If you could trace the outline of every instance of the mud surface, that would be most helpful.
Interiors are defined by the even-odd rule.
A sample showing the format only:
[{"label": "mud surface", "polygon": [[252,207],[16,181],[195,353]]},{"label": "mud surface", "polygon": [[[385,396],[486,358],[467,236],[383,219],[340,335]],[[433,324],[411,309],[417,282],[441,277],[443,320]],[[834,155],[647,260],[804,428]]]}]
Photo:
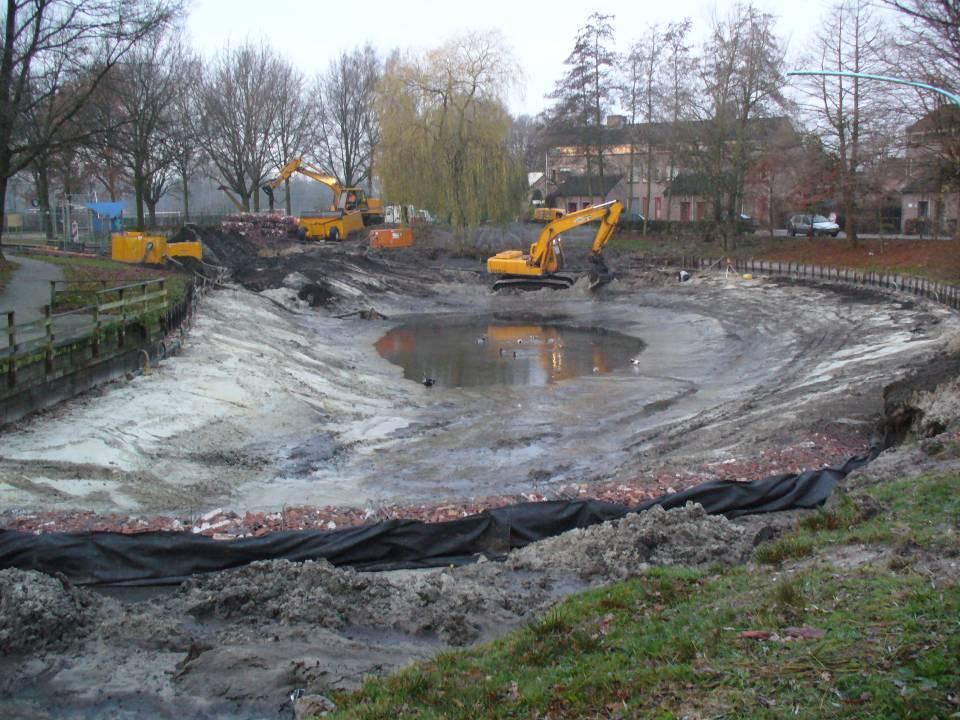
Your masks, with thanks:
[{"label": "mud surface", "polygon": [[[957,329],[957,317],[936,306],[850,289],[703,274],[681,285],[672,270],[643,267],[620,259],[617,280],[594,295],[581,285],[569,290],[493,295],[479,259],[408,249],[398,252],[362,250],[357,243],[252,247],[238,237],[205,238],[222,262],[233,262],[239,285],[209,295],[182,354],[162,363],[154,374],[110,386],[6,430],[0,458],[0,503],[13,519],[56,509],[135,516],[164,514],[190,527],[211,510],[274,513],[293,507],[351,507],[362,519],[381,515],[384,507],[453,504],[504,496],[561,497],[570,487],[617,486],[663,490],[658,478],[671,472],[669,487],[678,490],[703,480],[701,469],[740,463],[784,447],[814,444],[810,465],[840,462],[865,448],[883,405],[881,388],[942,349]],[[546,330],[558,321],[635,342],[639,365],[590,357],[591,372],[547,385],[426,386],[377,352],[377,343],[411,323],[439,327],[473,322],[520,318],[542,342],[515,344],[518,360],[546,375],[556,362]],[[462,346],[462,364],[477,363],[497,342]],[[491,246],[512,241],[494,236]]]},{"label": "mud surface", "polygon": [[[0,504],[6,524],[56,530],[64,516],[147,518],[164,511],[180,526],[215,534],[226,511],[260,510],[286,524],[288,505],[337,505],[356,522],[380,518],[384,507],[463,507],[512,495],[547,497],[598,493],[611,500],[681,489],[711,476],[753,479],[767,472],[839,462],[866,445],[884,413],[884,387],[926,366],[957,338],[958,318],[934,305],[853,290],[706,274],[679,285],[671,268],[649,268],[621,257],[616,281],[594,296],[577,286],[568,291],[492,296],[478,260],[490,251],[530,240],[491,232],[473,258],[420,248],[395,253],[362,251],[357,245],[261,245],[219,235],[205,238],[220,261],[232,265],[238,285],[209,296],[181,355],[164,362],[155,374],[106,387],[4,431],[0,462]],[[381,674],[446,648],[481,642],[531,620],[568,593],[640,574],[660,563],[704,566],[745,561],[755,543],[777,536],[795,522],[798,512],[725,521],[692,506],[668,512],[660,509],[533,544],[500,562],[414,572],[363,574],[321,563],[266,562],[194,579],[171,591],[128,590],[104,595],[35,573],[0,571],[0,713],[6,717],[293,717],[290,693],[300,688],[312,696],[357,686],[365,675]],[[503,316],[605,329],[643,342],[644,368],[632,364],[543,386],[425,387],[379,355],[375,343],[403,323]],[[918,446],[890,451],[849,479],[852,488],[956,462],[938,449],[945,433],[957,435],[957,388],[946,366],[929,378],[907,381],[886,396],[887,410],[902,417],[898,433],[925,438]],[[852,550],[846,562],[861,562],[865,552]]]}]

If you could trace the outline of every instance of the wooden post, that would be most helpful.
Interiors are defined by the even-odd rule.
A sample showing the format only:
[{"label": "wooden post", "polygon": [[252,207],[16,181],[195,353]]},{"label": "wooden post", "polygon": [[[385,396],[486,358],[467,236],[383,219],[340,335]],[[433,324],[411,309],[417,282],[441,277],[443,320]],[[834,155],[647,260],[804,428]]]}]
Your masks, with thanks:
[{"label": "wooden post", "polygon": [[45,362],[45,371],[47,375],[53,373],[53,346],[54,336],[53,332],[52,309],[50,305],[45,305],[44,309],[46,337]]},{"label": "wooden post", "polygon": [[93,308],[93,331],[91,347],[92,347],[92,356],[95,358],[99,357],[100,353],[100,329],[101,325],[99,315],[99,297],[98,302]]},{"label": "wooden post", "polygon": [[56,281],[51,279],[50,284],[50,304],[51,308],[55,306],[56,296]]},{"label": "wooden post", "polygon": [[7,327],[9,359],[8,370],[8,384],[11,388],[16,385],[16,378],[17,370],[16,363],[17,355],[16,334],[15,311],[8,311],[7,313],[8,329]]},{"label": "wooden post", "polygon": [[126,304],[124,296],[125,292],[122,287],[119,291],[121,306],[121,322],[118,329],[118,348],[123,348],[125,344],[126,314]]}]

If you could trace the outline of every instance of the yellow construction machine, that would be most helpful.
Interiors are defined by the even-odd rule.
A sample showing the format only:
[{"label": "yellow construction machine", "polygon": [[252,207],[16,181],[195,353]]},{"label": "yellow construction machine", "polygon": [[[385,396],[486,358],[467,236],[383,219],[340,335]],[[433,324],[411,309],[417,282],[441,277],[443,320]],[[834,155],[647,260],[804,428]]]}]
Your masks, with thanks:
[{"label": "yellow construction machine", "polygon": [[295,173],[300,173],[330,188],[335,199],[328,211],[302,213],[299,222],[304,239],[344,240],[351,234],[360,230],[368,224],[383,223],[383,205],[380,199],[367,197],[364,189],[355,187],[344,188],[337,179],[306,163],[300,158],[295,158],[280,169],[277,177],[261,187],[268,197],[271,211],[274,205],[274,190]]},{"label": "yellow construction machine", "polygon": [[531,222],[537,222],[548,223],[558,219],[564,216],[565,212],[564,210],[557,208],[538,207],[533,210]]},{"label": "yellow construction machine", "polygon": [[616,229],[623,206],[618,200],[566,214],[546,225],[530,248],[529,255],[517,249],[501,252],[487,260],[487,271],[501,276],[493,285],[494,290],[511,287],[522,289],[533,289],[548,288],[561,289],[570,287],[579,279],[576,275],[562,272],[564,262],[561,238],[562,233],[585,224],[600,221],[600,226],[593,240],[589,257],[591,264],[590,276],[592,288],[609,282],[612,276],[604,261],[602,251]]}]

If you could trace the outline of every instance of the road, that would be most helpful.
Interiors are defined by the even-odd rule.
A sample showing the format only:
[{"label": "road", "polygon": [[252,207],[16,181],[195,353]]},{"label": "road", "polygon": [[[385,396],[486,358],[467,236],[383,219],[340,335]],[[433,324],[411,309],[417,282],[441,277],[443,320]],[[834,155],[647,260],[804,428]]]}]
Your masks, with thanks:
[{"label": "road", "polygon": [[[50,303],[50,281],[64,281],[64,272],[62,266],[29,257],[8,255],[8,258],[18,265],[17,269],[13,272],[5,289],[0,292],[0,326],[0,350],[8,348],[9,342],[7,331],[8,311],[14,311],[16,323],[20,324],[40,319],[44,316],[44,306]],[[77,328],[89,323],[89,316],[82,314],[73,314],[55,319],[53,331],[55,336],[60,337],[71,332]],[[41,328],[35,328],[28,332],[18,332],[17,343],[21,344],[41,336],[45,331]]]}]

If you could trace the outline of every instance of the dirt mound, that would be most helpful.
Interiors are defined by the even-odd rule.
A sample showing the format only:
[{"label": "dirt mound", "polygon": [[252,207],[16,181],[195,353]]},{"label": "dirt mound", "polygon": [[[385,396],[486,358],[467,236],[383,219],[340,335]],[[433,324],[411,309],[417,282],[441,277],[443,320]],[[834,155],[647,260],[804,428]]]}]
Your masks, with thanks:
[{"label": "dirt mound", "polygon": [[101,603],[100,599],[61,580],[41,573],[9,569],[0,571],[0,654],[35,652],[45,647],[62,645],[81,635],[86,627],[96,620]]},{"label": "dirt mound", "polygon": [[720,516],[709,516],[700,505],[689,504],[685,508],[667,511],[658,506],[640,514],[629,515],[619,520],[568,533],[536,543],[510,556],[506,566],[516,570],[538,570],[557,565],[568,568],[584,579],[601,578],[605,581],[621,579],[635,575],[650,565],[701,565],[711,563],[731,564],[742,562],[752,549],[754,536]]},{"label": "dirt mound", "polygon": [[193,241],[200,240],[203,244],[204,260],[212,264],[225,267],[234,272],[251,266],[257,262],[259,255],[259,250],[254,242],[240,234],[235,232],[226,232],[216,227],[193,225],[186,225],[172,238],[172,242]]},{"label": "dirt mound", "polygon": [[927,438],[939,435],[960,422],[960,353],[943,354],[904,379],[891,384],[884,389],[884,434],[887,446],[898,444],[910,435]]}]

